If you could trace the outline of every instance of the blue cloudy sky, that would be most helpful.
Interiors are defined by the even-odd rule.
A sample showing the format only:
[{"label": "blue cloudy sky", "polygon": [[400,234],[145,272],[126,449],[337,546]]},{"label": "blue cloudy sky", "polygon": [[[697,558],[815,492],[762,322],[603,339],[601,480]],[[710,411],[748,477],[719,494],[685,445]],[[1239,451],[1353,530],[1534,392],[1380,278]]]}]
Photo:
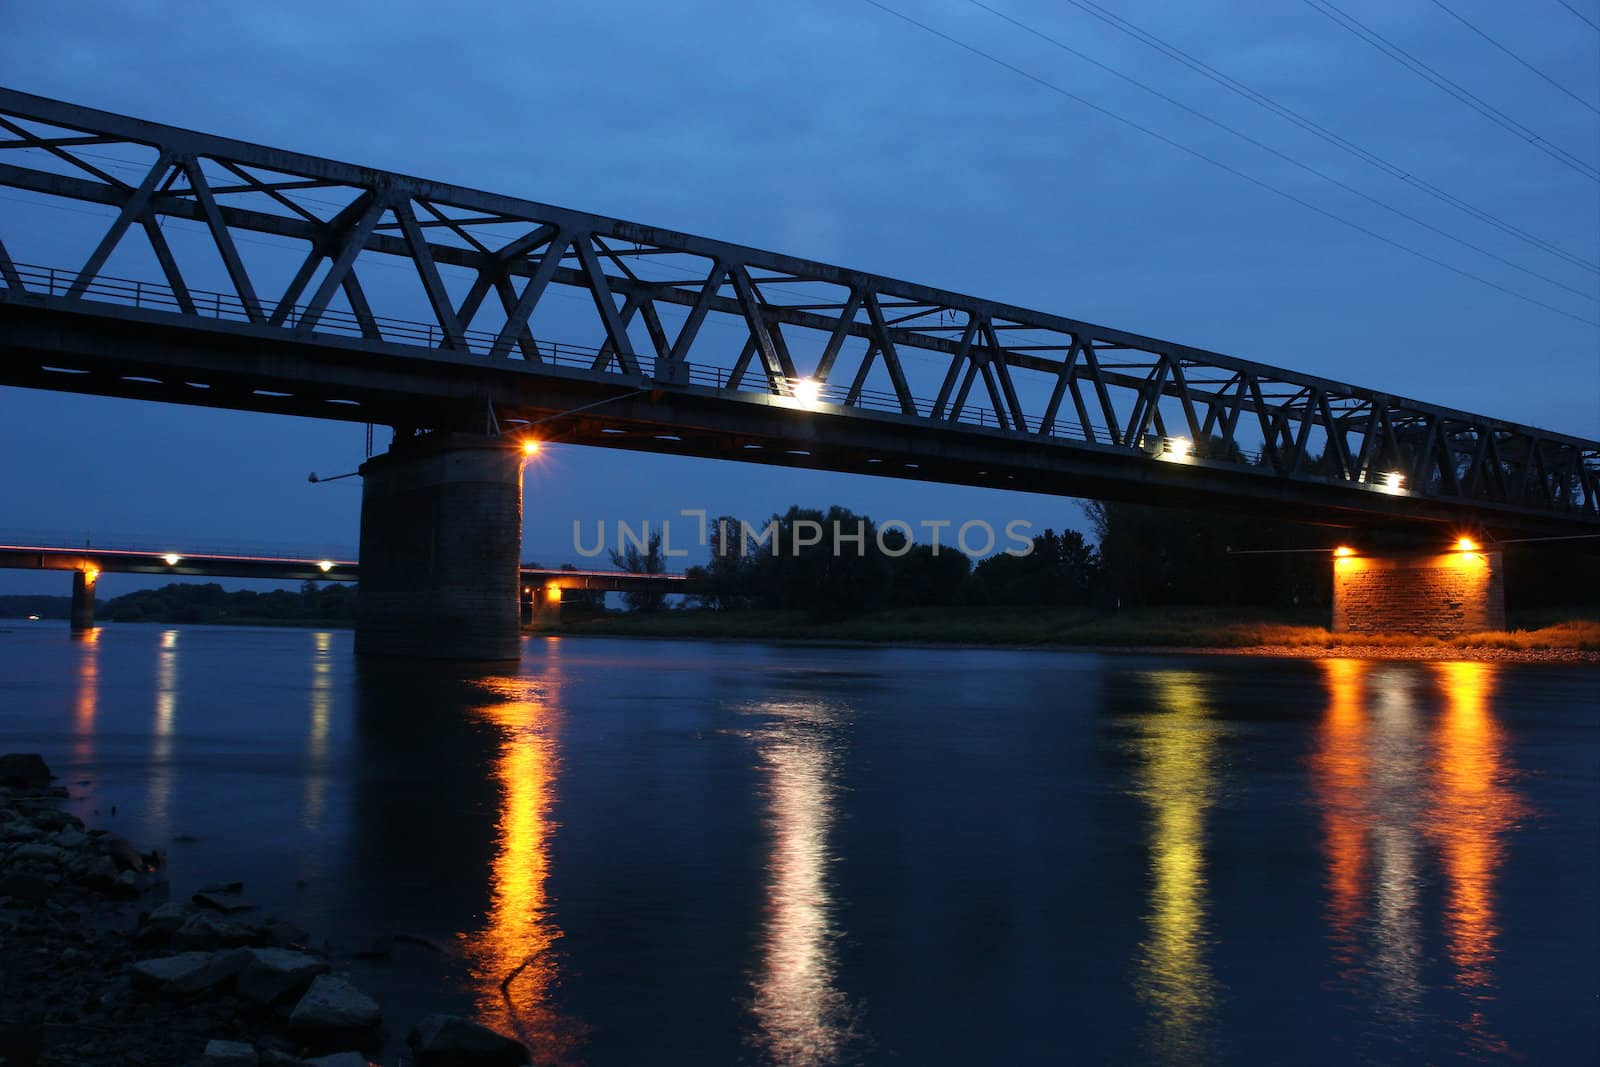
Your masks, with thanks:
[{"label": "blue cloudy sky", "polygon": [[[1600,287],[1600,223],[1600,139],[1600,4],[1587,0],[1441,0],[1260,0],[1206,3],[1147,0],[854,0],[565,3],[98,3],[0,4],[0,82],[17,89],[188,127],[722,238],[1017,303],[1586,436],[1600,436]],[[350,471],[364,454],[360,426],[0,389],[0,530],[112,538],[155,534],[215,545],[354,546],[359,483],[309,486],[305,473]],[[527,486],[526,555],[546,562],[569,556],[572,519],[669,517],[685,506],[758,518],[791,504],[841,504],[878,517],[1029,520],[1039,527],[1084,525],[1072,500],[568,447],[544,458]],[[1096,14],[1122,18],[1399,168],[1408,178],[1388,175],[1176,63]],[[1330,16],[1360,21],[1538,137],[1508,130],[1381,53]],[[49,257],[56,219],[14,199],[0,199],[0,237],[27,230],[30,257]],[[1423,193],[1422,181],[1541,241],[1522,240]],[[1260,187],[1259,181],[1452,267],[1452,271]],[[1305,170],[1308,166],[1484,251],[1474,251]],[[0,591],[56,591],[60,576],[7,574]],[[1102,63],[1172,98],[1166,101],[1082,58]],[[1233,173],[1135,128],[1135,124],[1227,166]],[[1278,156],[1184,109],[1246,133]],[[1567,166],[1539,143],[1579,160]]]}]

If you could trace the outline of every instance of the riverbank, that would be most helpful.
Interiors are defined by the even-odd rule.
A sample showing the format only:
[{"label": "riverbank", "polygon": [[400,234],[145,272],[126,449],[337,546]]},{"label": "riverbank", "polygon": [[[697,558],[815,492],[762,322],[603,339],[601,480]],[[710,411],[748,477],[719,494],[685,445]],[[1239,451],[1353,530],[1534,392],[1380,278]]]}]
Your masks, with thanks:
[{"label": "riverbank", "polygon": [[564,621],[559,632],[566,635],[764,641],[792,643],[1029,648],[1090,648],[1107,651],[1174,652],[1249,655],[1372,658],[1416,660],[1467,659],[1538,662],[1600,662],[1600,621],[1584,618],[1558,621],[1550,615],[1521,618],[1522,628],[1448,638],[1334,633],[1296,617],[1240,619],[1238,614],[1206,609],[1149,610],[1108,613],[1077,609],[931,608],[892,611],[832,622],[818,622],[801,613],[770,611],[665,611],[648,614],[619,614]]},{"label": "riverbank", "polygon": [[[186,899],[172,900],[160,853],[141,853],[117,835],[91,828],[60,807],[67,794],[37,755],[0,755],[0,1064],[208,1067],[366,1067],[384,1045],[385,1021],[378,1003],[335,969],[336,960],[312,948],[308,932],[259,913],[236,883],[201,887]],[[420,1067],[516,1065],[530,1061],[522,1045],[458,1017],[436,1014],[425,1017],[407,1033],[408,1063]]]}]

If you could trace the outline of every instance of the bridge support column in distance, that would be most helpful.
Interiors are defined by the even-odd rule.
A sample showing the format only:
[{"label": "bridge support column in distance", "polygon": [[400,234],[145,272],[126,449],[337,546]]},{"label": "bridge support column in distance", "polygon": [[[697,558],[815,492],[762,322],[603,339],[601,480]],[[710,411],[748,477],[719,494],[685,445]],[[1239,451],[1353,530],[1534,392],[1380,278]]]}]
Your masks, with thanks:
[{"label": "bridge support column in distance", "polygon": [[552,630],[559,627],[561,617],[562,589],[553,582],[531,586],[529,595],[525,599],[528,605],[528,625],[532,630]]},{"label": "bridge support column in distance", "polygon": [[93,567],[85,567],[73,571],[73,580],[70,610],[70,627],[73,632],[82,632],[92,630],[95,626],[95,591],[99,570]]},{"label": "bridge support column in distance", "polygon": [[1441,637],[1503,629],[1506,625],[1502,553],[1487,551],[1464,539],[1451,551],[1357,553],[1341,548],[1334,557],[1333,631],[1337,632],[1403,634]]},{"label": "bridge support column in distance", "polygon": [[523,456],[518,443],[470,434],[440,432],[396,441],[389,452],[370,459],[361,469],[364,480],[360,540],[360,579],[357,592],[356,650],[359,654],[434,660],[514,660],[520,656],[519,598]]}]

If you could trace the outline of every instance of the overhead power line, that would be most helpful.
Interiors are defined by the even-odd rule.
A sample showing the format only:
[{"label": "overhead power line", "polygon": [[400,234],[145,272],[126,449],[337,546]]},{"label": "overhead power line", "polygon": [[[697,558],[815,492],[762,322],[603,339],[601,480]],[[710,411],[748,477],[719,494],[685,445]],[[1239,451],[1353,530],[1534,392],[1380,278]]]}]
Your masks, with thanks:
[{"label": "overhead power line", "polygon": [[1368,193],[1340,179],[1190,106],[1142,81],[1092,57],[1059,39],[980,0],[968,0],[969,3],[1079,59],[1112,75],[1310,174],[1399,217],[1462,246],[1586,300],[1600,304],[1600,295],[1577,288],[1511,260],[1491,250],[1475,244]]},{"label": "overhead power line", "polygon": [[1330,130],[1302,114],[1213,67],[1179,47],[1168,42],[1089,0],[1066,0],[1072,5],[1162,54],[1379,170],[1489,225],[1575,265],[1600,274],[1600,264],[1583,258],[1451,194],[1390,161]]},{"label": "overhead power line", "polygon": [[1500,292],[1583,324],[1600,327],[1600,322],[1565,310],[1456,266],[1362,225],[1169,137],[1075,93],[1055,83],[876,0],[864,0],[868,5],[1030,81],[1046,89],[1282,198],[1408,254]]},{"label": "overhead power line", "polygon": [[1560,4],[1575,16],[1584,22],[1597,32],[1600,32],[1600,23],[1596,22],[1571,5],[1564,0],[1557,0]]},{"label": "overhead power line", "polygon": [[1491,105],[1345,12],[1328,0],[1303,0],[1307,5],[1436,87],[1590,180],[1600,182],[1600,170],[1545,138]]},{"label": "overhead power line", "polygon": [[1510,49],[1440,0],[1430,0],[1437,6],[1474,33],[1558,90],[1593,113],[1600,115],[1600,108],[1573,92],[1546,73]]}]

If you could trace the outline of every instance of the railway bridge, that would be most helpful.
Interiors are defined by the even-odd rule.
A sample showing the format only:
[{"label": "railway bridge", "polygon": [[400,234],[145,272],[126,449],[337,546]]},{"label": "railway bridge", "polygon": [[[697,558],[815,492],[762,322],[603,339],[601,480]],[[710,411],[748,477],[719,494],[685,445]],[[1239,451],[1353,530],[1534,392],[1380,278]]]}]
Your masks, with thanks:
[{"label": "railway bridge", "polygon": [[394,427],[394,444],[363,467],[359,649],[378,654],[497,659],[516,656],[522,449],[550,441],[1298,519],[1339,528],[1351,551],[1335,563],[1347,624],[1381,626],[1466,599],[1460,626],[1493,619],[1500,587],[1493,538],[1600,534],[1600,443],[1031,309],[670,230],[144,121],[9,90],[0,90],[0,184],[28,203],[63,203],[98,219],[78,261],[29,256],[16,203],[0,214],[0,384],[341,420]]}]

